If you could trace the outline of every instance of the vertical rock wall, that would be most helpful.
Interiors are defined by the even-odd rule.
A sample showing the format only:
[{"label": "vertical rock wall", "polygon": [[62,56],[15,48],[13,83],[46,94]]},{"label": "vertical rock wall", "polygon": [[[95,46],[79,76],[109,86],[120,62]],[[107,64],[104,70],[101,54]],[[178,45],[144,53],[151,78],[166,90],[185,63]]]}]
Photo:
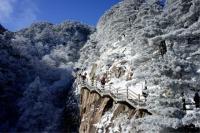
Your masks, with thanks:
[{"label": "vertical rock wall", "polygon": [[149,114],[144,110],[135,108],[130,106],[127,102],[117,103],[110,97],[104,96],[103,97],[99,94],[96,92],[92,92],[88,89],[86,88],[82,88],[81,91],[80,107],[81,123],[79,130],[80,133],[93,133],[101,131],[101,132],[105,132],[114,131],[117,124],[118,130],[118,132],[122,132],[123,128],[118,125],[116,120],[120,118],[118,117],[124,117],[127,122],[131,120],[134,116],[135,119],[143,117]]}]

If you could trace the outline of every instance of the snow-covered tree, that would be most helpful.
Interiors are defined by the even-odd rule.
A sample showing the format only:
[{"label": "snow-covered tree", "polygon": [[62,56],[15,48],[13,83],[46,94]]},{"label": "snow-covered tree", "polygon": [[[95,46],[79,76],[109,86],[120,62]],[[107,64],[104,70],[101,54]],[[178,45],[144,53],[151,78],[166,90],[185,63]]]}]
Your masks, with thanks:
[{"label": "snow-covered tree", "polygon": [[[90,72],[92,64],[95,63],[98,65],[96,72],[97,75],[101,75],[109,70],[109,66],[125,66],[125,73],[129,71],[129,67],[133,74],[133,78],[129,81],[124,81],[126,73],[118,79],[114,78],[110,80],[115,84],[120,84],[119,81],[121,81],[120,87],[123,88],[127,86],[131,88],[140,83],[146,81],[147,91],[148,95],[146,108],[154,114],[150,117],[134,121],[132,125],[138,125],[135,128],[142,132],[147,132],[150,127],[152,127],[152,132],[163,132],[169,129],[175,129],[184,126],[182,119],[184,119],[185,112],[183,110],[181,95],[184,92],[187,102],[192,102],[192,98],[196,90],[199,90],[199,67],[199,44],[200,40],[199,35],[199,16],[200,4],[198,0],[166,0],[164,8],[160,0],[124,0],[111,8],[102,16],[97,25],[97,31],[91,37],[87,44],[82,48],[79,62],[85,65],[86,70]],[[160,53],[161,42],[164,42],[166,46],[166,53],[163,54],[163,59]],[[86,53],[92,53],[89,55]]]},{"label": "snow-covered tree", "polygon": [[[79,125],[79,120],[75,121],[69,125],[62,125],[66,120],[71,121],[74,117],[64,119],[62,118],[66,112],[70,113],[69,108],[66,108],[66,103],[68,99],[73,93],[72,86],[74,79],[72,75],[73,66],[80,56],[79,51],[81,47],[83,47],[89,36],[94,30],[94,29],[86,25],[80,24],[82,23],[68,21],[58,25],[54,25],[46,22],[36,23],[27,28],[14,33],[7,31],[4,34],[0,35],[0,53],[1,57],[0,64],[0,84],[1,88],[0,95],[1,102],[0,103],[1,107],[0,112],[0,131],[8,132],[19,131],[32,131],[36,132],[41,131],[50,131],[55,132],[62,131],[66,128],[72,126],[68,132],[77,131],[77,127],[72,124]],[[77,109],[75,104],[73,104],[75,111],[71,111],[75,113]]]}]

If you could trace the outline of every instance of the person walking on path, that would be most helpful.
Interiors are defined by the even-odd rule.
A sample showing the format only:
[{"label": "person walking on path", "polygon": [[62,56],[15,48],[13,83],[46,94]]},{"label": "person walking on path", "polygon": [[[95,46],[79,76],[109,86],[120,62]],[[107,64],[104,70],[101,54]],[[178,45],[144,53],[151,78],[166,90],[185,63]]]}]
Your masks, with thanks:
[{"label": "person walking on path", "polygon": [[185,95],[183,91],[181,94],[182,101],[182,105],[184,106],[182,106],[184,111],[186,111],[186,104]]},{"label": "person walking on path", "polygon": [[145,99],[145,103],[147,101],[148,93],[145,91],[147,91],[147,87],[146,85],[143,91],[142,89],[142,94]]},{"label": "person walking on path", "polygon": [[106,80],[106,76],[104,75],[101,79],[100,81],[103,89],[105,86]]},{"label": "person walking on path", "polygon": [[87,73],[85,72],[82,76],[81,74],[82,82],[84,84],[86,79]]},{"label": "person walking on path", "polygon": [[200,98],[198,92],[196,92],[193,100],[194,100],[196,108],[199,108],[200,107],[199,104]]},{"label": "person walking on path", "polygon": [[165,53],[167,52],[167,47],[165,41],[164,40],[160,42],[159,49],[160,53],[163,59]]}]

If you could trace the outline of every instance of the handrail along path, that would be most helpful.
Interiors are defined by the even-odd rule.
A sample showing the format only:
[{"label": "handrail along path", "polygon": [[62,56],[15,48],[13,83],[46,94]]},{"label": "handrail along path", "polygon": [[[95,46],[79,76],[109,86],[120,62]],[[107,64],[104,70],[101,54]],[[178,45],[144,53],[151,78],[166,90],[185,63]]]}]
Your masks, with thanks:
[{"label": "handrail along path", "polygon": [[145,109],[146,111],[145,107],[146,105],[144,97],[139,94],[135,93],[134,91],[129,88],[123,89],[113,87],[111,84],[102,86],[100,83],[95,82],[90,84],[88,81],[89,80],[82,80],[79,76],[76,81],[78,83],[76,84],[82,87],[80,88],[84,88],[84,87],[91,91],[95,91],[102,96],[108,95],[113,98],[113,99],[116,103],[121,102],[125,102],[132,106],[134,108]]}]

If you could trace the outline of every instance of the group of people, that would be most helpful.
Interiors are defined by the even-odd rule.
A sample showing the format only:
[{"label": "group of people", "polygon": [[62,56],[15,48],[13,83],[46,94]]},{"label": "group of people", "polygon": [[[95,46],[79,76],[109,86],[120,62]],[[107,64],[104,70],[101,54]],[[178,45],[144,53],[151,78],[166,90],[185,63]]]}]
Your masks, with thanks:
[{"label": "group of people", "polygon": [[[200,108],[200,97],[198,92],[196,92],[193,98],[194,102],[196,108]],[[104,88],[107,81],[107,77],[105,73],[100,79],[99,81],[100,81],[102,88]],[[85,72],[83,73],[79,73],[79,77],[81,78],[82,83],[85,83],[87,78],[87,73]],[[184,93],[181,94],[183,105],[183,110],[187,110],[186,107],[187,103],[186,105],[186,100],[184,94]],[[147,86],[145,86],[144,91],[143,89],[142,94],[145,99],[145,102],[148,96],[148,93],[146,92],[147,88]],[[93,77],[91,80],[95,80]],[[93,81],[92,81],[93,83],[95,82]]]},{"label": "group of people", "polygon": [[[108,79],[107,80],[107,75],[105,74],[103,74],[101,78],[99,80],[101,84],[101,87],[104,88],[106,83]],[[79,73],[79,77],[81,78],[82,83],[85,83],[87,78],[87,73],[85,72],[81,72],[83,73]],[[147,86],[145,86],[144,91],[143,89],[142,94],[145,99],[145,101],[146,101],[148,94],[146,91],[147,90]],[[92,77],[91,80],[92,85],[94,85],[94,83],[95,77]],[[96,78],[96,81],[98,81],[98,78]],[[132,74],[131,75],[132,77]]]},{"label": "group of people", "polygon": [[[101,77],[100,82],[103,89],[107,81],[107,78],[105,74]],[[80,79],[81,77],[82,83],[86,83],[85,82],[87,78],[87,74],[85,71],[84,73],[80,73],[79,75]],[[94,82],[95,78],[93,76],[91,79],[92,84],[94,84]]]}]

